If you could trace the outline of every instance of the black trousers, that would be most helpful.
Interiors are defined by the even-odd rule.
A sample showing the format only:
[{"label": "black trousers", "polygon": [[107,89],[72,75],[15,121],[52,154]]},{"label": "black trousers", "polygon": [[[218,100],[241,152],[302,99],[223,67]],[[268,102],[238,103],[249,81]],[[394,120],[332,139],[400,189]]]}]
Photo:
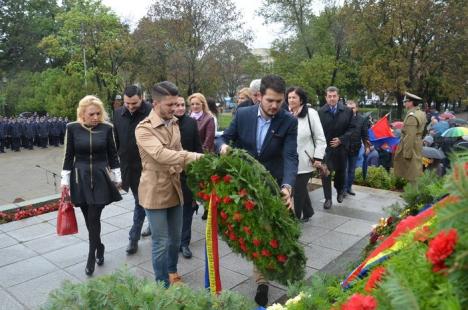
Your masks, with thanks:
[{"label": "black trousers", "polygon": [[20,146],[21,140],[20,142],[20,137],[12,137],[11,143],[11,147],[12,151],[20,151]]},{"label": "black trousers", "polygon": [[[346,167],[343,168],[345,169],[334,170],[334,186],[337,191],[337,193],[342,193],[344,190]],[[330,200],[332,199],[332,193],[331,184],[333,172],[331,169],[329,177],[322,177],[322,182],[324,193],[325,199]]]},{"label": "black trousers", "polygon": [[183,220],[182,225],[181,242],[181,246],[189,246],[191,239],[191,230],[194,210],[194,204],[193,195],[186,183],[186,179],[185,178],[181,180],[181,183],[184,201],[183,208]]},{"label": "black trousers", "polygon": [[312,175],[312,173],[306,173],[302,174],[297,174],[296,181],[294,189],[294,206],[295,214],[298,219],[311,217],[314,213],[309,194],[307,187],[308,182]]},{"label": "black trousers", "polygon": [[39,142],[39,146],[42,148],[47,148],[47,144],[48,138],[47,136],[41,136]]},{"label": "black trousers", "polygon": [[4,150],[5,144],[5,140],[4,138],[0,138],[0,152],[3,152],[1,153],[5,152]]},{"label": "black trousers", "polygon": [[101,243],[100,232],[101,234],[101,215],[104,205],[79,205],[84,217],[86,225],[89,235],[89,251],[88,256],[95,258],[96,249]]}]

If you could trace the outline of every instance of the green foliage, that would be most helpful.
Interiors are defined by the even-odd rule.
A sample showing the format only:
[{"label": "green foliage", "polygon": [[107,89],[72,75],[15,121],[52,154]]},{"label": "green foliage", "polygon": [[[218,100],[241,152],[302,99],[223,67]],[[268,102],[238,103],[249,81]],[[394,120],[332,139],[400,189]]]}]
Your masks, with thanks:
[{"label": "green foliage", "polygon": [[[215,195],[221,201],[217,205],[218,219],[218,227],[220,234],[232,250],[251,260],[254,264],[268,279],[275,280],[283,284],[300,280],[304,277],[306,259],[303,247],[298,241],[300,234],[300,227],[293,214],[284,205],[281,199],[279,186],[265,167],[243,150],[233,149],[228,156],[219,156],[207,154],[200,159],[190,164],[188,171],[188,178],[187,182],[192,191],[199,197],[208,196],[204,198],[206,209],[209,203],[209,195]],[[233,177],[229,182],[223,181],[224,175]],[[220,177],[221,181],[212,181],[212,176]],[[249,202],[252,208],[246,208]],[[225,198],[231,200],[226,203]],[[276,241],[277,245],[270,245]],[[257,245],[255,240],[260,241]]]},{"label": "green foliage", "polygon": [[219,114],[218,121],[219,130],[223,130],[227,128],[231,122],[232,118],[232,114],[230,113],[221,113],[223,114]]},{"label": "green foliage", "polygon": [[150,309],[170,310],[185,309],[203,310],[208,309],[218,310],[231,309],[236,310],[253,309],[254,305],[244,297],[238,294],[227,290],[222,292],[219,296],[215,296],[204,290],[196,291],[184,285],[171,286],[166,290],[162,284],[148,279],[138,278],[123,268],[112,274],[92,279],[83,283],[76,284],[65,282],[62,287],[50,293],[49,298],[42,308],[51,310],[60,309]]},{"label": "green foliage", "polygon": [[368,186],[374,188],[389,190],[401,190],[406,184],[405,180],[394,175],[392,168],[389,173],[384,167],[380,166],[376,167],[372,166],[368,168],[366,180],[363,179],[362,168],[358,167],[355,171],[355,184],[364,186]]},{"label": "green foliage", "polygon": [[443,187],[447,179],[437,176],[435,172],[431,170],[426,170],[422,176],[418,178],[415,184],[408,183],[405,187],[405,190],[402,196],[408,206],[412,208],[433,202],[449,192]]}]

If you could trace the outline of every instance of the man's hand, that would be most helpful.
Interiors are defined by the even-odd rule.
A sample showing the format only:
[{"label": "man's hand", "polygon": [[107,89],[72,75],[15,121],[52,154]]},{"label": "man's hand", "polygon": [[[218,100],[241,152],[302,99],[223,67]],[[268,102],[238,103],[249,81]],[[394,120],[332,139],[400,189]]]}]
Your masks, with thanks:
[{"label": "man's hand", "polygon": [[122,182],[114,182],[115,185],[118,190],[121,190],[122,188]]},{"label": "man's hand", "polygon": [[282,198],[283,202],[287,207],[288,210],[291,210],[293,207],[293,203],[291,195],[291,192],[289,188],[283,187],[281,190]]},{"label": "man's hand", "polygon": [[223,144],[220,149],[220,154],[223,155],[227,155],[225,154],[229,153],[230,149],[231,149],[229,145],[225,144]]},{"label": "man's hand", "polygon": [[341,143],[340,139],[336,137],[337,138],[333,138],[330,143],[330,145],[333,149],[334,148],[338,147]]},{"label": "man's hand", "polygon": [[316,168],[320,168],[322,164],[322,162],[318,160],[315,160],[313,164],[314,167]]}]

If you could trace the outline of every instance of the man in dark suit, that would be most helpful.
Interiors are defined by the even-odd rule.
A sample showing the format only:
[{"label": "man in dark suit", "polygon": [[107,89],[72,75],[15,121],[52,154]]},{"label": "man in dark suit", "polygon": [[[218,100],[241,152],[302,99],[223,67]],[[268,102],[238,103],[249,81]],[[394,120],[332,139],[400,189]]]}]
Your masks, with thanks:
[{"label": "man in dark suit", "polygon": [[[229,127],[224,132],[220,139],[220,154],[228,153],[230,142],[235,147],[246,150],[262,164],[272,175],[280,186],[284,202],[288,209],[292,209],[291,193],[294,186],[298,168],[297,139],[298,120],[281,108],[284,99],[285,81],[279,76],[270,75],[262,78],[260,89],[260,101],[259,105],[247,107],[238,110]],[[268,283],[258,271],[254,270],[258,287],[255,300],[259,305],[264,307],[268,302]]]},{"label": "man in dark suit", "polygon": [[353,196],[356,194],[352,190],[352,185],[354,181],[356,165],[360,150],[362,145],[364,145],[365,153],[367,155],[370,151],[370,145],[368,133],[368,118],[366,118],[359,113],[358,112],[358,107],[355,101],[351,100],[346,101],[346,106],[352,110],[353,114],[354,130],[352,135],[350,139],[350,144],[348,153],[347,164],[347,169],[345,187],[345,195],[348,194]]},{"label": "man in dark suit", "polygon": [[[354,130],[353,113],[351,109],[338,102],[339,98],[338,89],[333,86],[329,86],[326,91],[326,104],[321,107],[318,112],[327,142],[327,146],[324,161],[327,165],[330,171],[334,172],[334,186],[337,191],[337,202],[342,203],[344,196],[345,176],[347,165],[348,150],[351,136]],[[331,183],[332,174],[322,178],[325,200],[324,205],[324,209],[330,209],[332,206],[332,196]]]},{"label": "man in dark suit", "polygon": [[152,106],[144,102],[143,103],[141,90],[138,86],[134,85],[125,87],[124,96],[124,105],[116,109],[113,115],[113,119],[116,142],[120,159],[121,170],[122,174],[122,188],[127,191],[131,189],[133,195],[135,200],[135,205],[133,219],[133,224],[129,233],[129,242],[126,251],[130,255],[136,253],[138,249],[138,243],[145,217],[145,212],[138,199],[138,189],[142,168],[141,160],[136,142],[135,133],[136,125],[150,114]]}]

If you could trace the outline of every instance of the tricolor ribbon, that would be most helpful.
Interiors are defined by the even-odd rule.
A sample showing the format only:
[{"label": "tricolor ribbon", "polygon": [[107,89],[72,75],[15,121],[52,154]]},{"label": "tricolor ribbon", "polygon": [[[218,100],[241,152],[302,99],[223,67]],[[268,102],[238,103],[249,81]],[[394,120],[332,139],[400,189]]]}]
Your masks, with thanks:
[{"label": "tricolor ribbon", "polygon": [[222,291],[219,269],[218,237],[217,208],[217,201],[215,193],[211,193],[208,209],[208,214],[206,227],[205,268],[205,288],[209,289],[212,294],[218,294]]}]

